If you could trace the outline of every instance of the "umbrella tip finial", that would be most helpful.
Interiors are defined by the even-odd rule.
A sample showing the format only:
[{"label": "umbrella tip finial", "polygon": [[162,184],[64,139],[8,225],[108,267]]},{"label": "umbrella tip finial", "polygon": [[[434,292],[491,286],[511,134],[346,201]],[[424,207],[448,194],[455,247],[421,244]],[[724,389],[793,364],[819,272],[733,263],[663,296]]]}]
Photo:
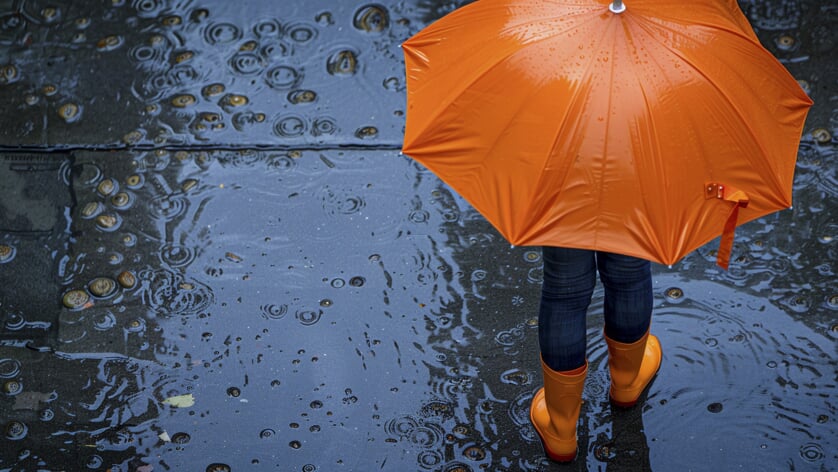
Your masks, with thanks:
[{"label": "umbrella tip finial", "polygon": [[621,1],[623,0],[613,0],[611,4],[609,6],[609,10],[614,13],[617,14],[621,13],[626,10],[625,4]]}]

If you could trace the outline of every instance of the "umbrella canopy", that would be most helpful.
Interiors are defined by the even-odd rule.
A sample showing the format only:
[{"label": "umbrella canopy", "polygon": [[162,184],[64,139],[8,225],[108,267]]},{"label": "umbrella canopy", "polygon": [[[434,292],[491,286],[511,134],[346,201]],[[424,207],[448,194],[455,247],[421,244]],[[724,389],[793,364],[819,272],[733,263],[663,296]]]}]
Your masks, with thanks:
[{"label": "umbrella canopy", "polygon": [[558,246],[609,251],[669,264],[724,233],[718,262],[726,268],[735,226],[790,206],[793,175],[803,123],[812,102],[781,64],[761,45],[734,0],[629,0],[621,13],[605,0],[480,0],[454,11],[426,28],[401,45],[405,54],[408,102],[403,152],[425,165],[473,205],[511,244]]}]

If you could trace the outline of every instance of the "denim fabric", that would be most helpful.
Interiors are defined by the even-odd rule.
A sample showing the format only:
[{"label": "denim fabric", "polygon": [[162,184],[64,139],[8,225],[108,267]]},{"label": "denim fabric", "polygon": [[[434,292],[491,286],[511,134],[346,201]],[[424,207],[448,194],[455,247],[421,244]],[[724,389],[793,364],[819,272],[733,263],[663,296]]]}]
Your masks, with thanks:
[{"label": "denim fabric", "polygon": [[597,272],[605,290],[604,310],[605,332],[608,337],[618,342],[629,343],[639,340],[649,329],[653,302],[651,274],[651,265],[649,261],[628,256],[587,250],[552,247],[543,247],[544,274],[539,316],[539,340],[542,358],[549,367],[556,371],[565,371],[581,367],[586,361],[586,315],[596,283]]}]

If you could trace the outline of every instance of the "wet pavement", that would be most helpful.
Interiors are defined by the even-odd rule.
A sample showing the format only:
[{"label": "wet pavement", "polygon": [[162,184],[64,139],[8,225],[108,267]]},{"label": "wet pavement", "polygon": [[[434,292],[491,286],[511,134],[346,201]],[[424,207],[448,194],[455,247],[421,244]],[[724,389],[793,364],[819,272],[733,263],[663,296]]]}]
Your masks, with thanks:
[{"label": "wet pavement", "polygon": [[664,363],[643,404],[631,410],[612,410],[607,400],[607,366],[600,332],[602,293],[596,291],[589,324],[589,373],[580,425],[580,456],[566,467],[548,463],[527,418],[529,401],[541,382],[535,333],[542,260],[537,248],[510,247],[478,214],[429,172],[399,153],[404,119],[404,82],[399,42],[462,3],[422,0],[391,2],[150,0],[91,2],[0,1],[0,99],[5,105],[0,132],[0,419],[0,470],[180,470],[397,471],[640,470],[833,470],[838,467],[836,354],[838,287],[835,281],[838,111],[834,57],[838,8],[825,1],[761,1],[739,2],[766,47],[782,60],[815,101],[801,142],[793,208],[740,227],[729,272],[718,269],[712,242],[671,268],[656,265],[654,330],[664,346]]}]

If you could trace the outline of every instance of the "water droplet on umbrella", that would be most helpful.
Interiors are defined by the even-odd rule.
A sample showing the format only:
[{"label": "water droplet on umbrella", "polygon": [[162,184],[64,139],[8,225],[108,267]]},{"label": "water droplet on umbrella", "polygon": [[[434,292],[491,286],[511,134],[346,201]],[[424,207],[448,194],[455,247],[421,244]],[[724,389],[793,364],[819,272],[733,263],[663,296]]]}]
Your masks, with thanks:
[{"label": "water droplet on umbrella", "polygon": [[712,403],[707,406],[707,410],[712,413],[719,413],[723,410],[723,406],[721,403],[715,402],[717,403]]},{"label": "water droplet on umbrella", "polygon": [[80,290],[70,290],[63,296],[62,301],[65,307],[74,310],[83,309],[90,301],[90,297],[87,292]]}]

